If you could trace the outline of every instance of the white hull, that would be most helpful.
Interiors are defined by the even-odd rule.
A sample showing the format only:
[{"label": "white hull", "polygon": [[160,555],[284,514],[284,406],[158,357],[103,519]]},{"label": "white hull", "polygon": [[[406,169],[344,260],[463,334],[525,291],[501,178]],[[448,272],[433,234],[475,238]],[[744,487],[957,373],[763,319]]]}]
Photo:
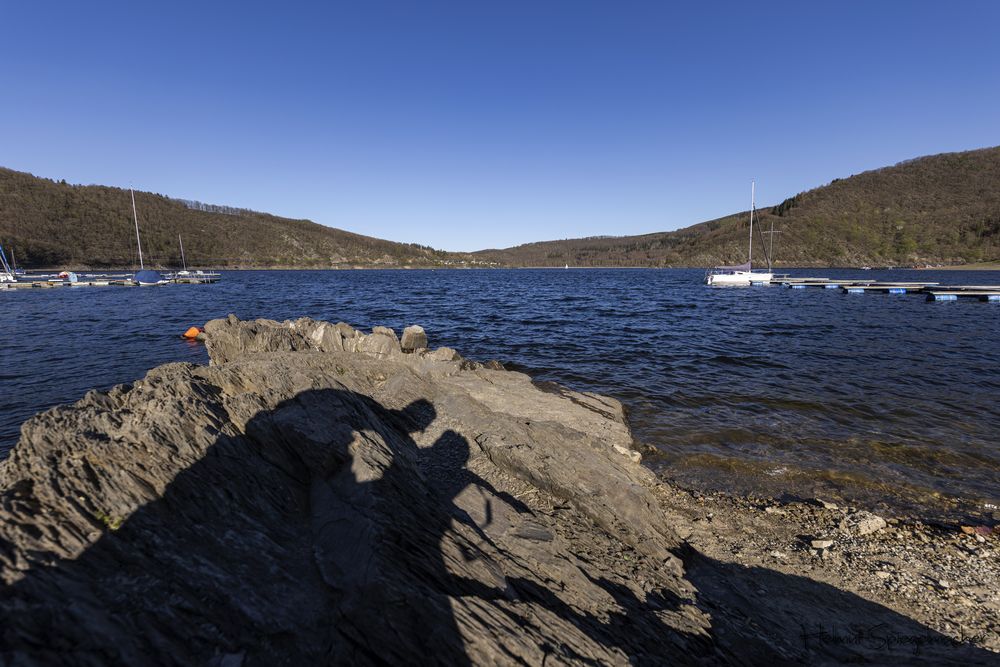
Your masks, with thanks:
[{"label": "white hull", "polygon": [[706,284],[711,285],[748,285],[759,282],[770,282],[775,274],[768,272],[735,271],[726,273],[710,273],[706,278]]}]

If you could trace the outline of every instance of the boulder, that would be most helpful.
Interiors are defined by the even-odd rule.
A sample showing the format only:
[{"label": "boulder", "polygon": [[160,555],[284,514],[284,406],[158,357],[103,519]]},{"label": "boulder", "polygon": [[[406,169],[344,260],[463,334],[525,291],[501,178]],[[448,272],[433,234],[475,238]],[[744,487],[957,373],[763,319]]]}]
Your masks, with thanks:
[{"label": "boulder", "polygon": [[859,511],[851,514],[844,518],[840,523],[840,530],[846,533],[857,536],[865,536],[881,530],[887,526],[886,520],[876,515],[866,511]]},{"label": "boulder", "polygon": [[403,352],[408,353],[428,348],[428,338],[423,328],[418,325],[413,325],[405,328],[402,335],[401,346]]},{"label": "boulder", "polygon": [[355,349],[359,352],[365,353],[377,358],[386,358],[397,356],[402,353],[399,340],[393,330],[389,328],[377,326],[373,328],[371,335],[360,337]]}]

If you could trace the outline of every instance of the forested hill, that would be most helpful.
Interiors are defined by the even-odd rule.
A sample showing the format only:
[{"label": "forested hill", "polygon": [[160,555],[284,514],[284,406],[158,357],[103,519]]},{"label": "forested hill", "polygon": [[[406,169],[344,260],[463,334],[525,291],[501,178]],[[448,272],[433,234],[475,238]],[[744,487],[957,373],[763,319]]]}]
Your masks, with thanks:
[{"label": "forested hill", "polygon": [[[828,185],[802,193],[759,211],[762,231],[773,227],[781,232],[775,238],[775,259],[778,266],[828,266],[956,264],[1000,259],[1000,147],[924,157],[834,181]],[[517,266],[705,266],[746,262],[747,251],[748,211],[674,231],[627,237],[600,237],[533,243],[503,250],[487,250],[475,254],[479,259]],[[764,259],[760,242],[767,236],[755,238],[755,258]]]},{"label": "forested hill", "polygon": [[[145,262],[159,267],[180,265],[178,234],[182,237],[188,265],[206,267],[269,267],[436,266],[453,260],[453,255],[423,246],[391,242],[331,228],[305,220],[294,220],[247,210],[180,201],[157,194],[135,192]],[[72,185],[0,168],[0,241],[8,251],[13,247],[19,265],[30,267],[125,267],[137,264],[130,191],[112,187]]]},{"label": "forested hill", "polygon": [[[676,231],[625,237],[600,237],[533,243],[503,250],[486,250],[470,254],[447,253],[424,246],[386,241],[320,225],[306,220],[294,220],[248,210],[181,201],[156,194],[135,192],[145,258],[153,266],[176,266],[179,262],[178,235],[182,236],[189,265],[204,267],[306,267],[487,265],[520,266],[707,266],[745,262],[749,215],[743,212]],[[829,266],[955,264],[1000,260],[1000,151],[999,147],[924,157],[834,181],[758,211],[761,232],[776,228],[775,257],[777,266]],[[15,250],[19,264],[29,267],[126,267],[137,263],[129,191],[111,187],[71,185],[0,168],[0,243]],[[755,257],[763,260],[762,236],[755,237]]]}]

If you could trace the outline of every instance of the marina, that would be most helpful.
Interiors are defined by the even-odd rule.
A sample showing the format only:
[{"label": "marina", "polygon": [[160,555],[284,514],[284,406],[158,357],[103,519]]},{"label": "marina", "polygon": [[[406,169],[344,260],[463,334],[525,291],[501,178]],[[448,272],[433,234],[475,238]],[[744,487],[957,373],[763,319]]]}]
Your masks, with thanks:
[{"label": "marina", "polygon": [[[78,274],[65,272],[61,274],[32,274],[18,275],[17,280],[0,282],[0,289],[45,289],[67,287],[75,288],[90,287],[134,287],[147,284],[136,281],[136,274]],[[182,284],[209,284],[218,282],[221,278],[220,272],[188,272],[164,273],[155,284],[156,286]]]},{"label": "marina", "polygon": [[40,273],[30,274],[16,269],[12,262],[8,262],[4,249],[0,244],[0,289],[22,289],[70,287],[74,288],[89,287],[111,287],[157,286],[175,284],[211,284],[219,281],[221,273],[198,270],[190,271],[187,267],[182,238],[178,236],[182,268],[171,272],[162,273],[145,267],[134,192],[130,188],[130,194],[136,238],[139,266],[138,270],[130,273],[78,273],[66,270],[56,273]]}]

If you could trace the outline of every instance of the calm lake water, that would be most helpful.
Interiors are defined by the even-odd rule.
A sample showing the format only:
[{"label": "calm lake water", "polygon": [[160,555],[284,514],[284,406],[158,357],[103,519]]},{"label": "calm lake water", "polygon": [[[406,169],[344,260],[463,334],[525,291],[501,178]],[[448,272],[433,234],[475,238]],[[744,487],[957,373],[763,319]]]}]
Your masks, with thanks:
[{"label": "calm lake water", "polygon": [[[41,409],[80,398],[88,389],[134,380],[156,365],[170,361],[208,362],[203,346],[179,339],[186,327],[234,312],[243,319],[308,317],[345,322],[364,329],[383,324],[398,330],[414,322],[426,327],[432,346],[447,345],[476,360],[498,359],[541,380],[612,395],[627,404],[636,439],[660,450],[646,462],[686,486],[774,495],[819,496],[905,512],[953,516],[1000,500],[1000,304],[974,301],[927,303],[921,295],[845,295],[838,290],[705,287],[697,270],[568,270],[226,272],[219,285],[2,291],[0,297],[7,333],[0,357],[0,451],[15,444],[20,423]],[[959,284],[1000,284],[1000,272],[969,272],[809,270],[792,274],[926,281]]]}]

